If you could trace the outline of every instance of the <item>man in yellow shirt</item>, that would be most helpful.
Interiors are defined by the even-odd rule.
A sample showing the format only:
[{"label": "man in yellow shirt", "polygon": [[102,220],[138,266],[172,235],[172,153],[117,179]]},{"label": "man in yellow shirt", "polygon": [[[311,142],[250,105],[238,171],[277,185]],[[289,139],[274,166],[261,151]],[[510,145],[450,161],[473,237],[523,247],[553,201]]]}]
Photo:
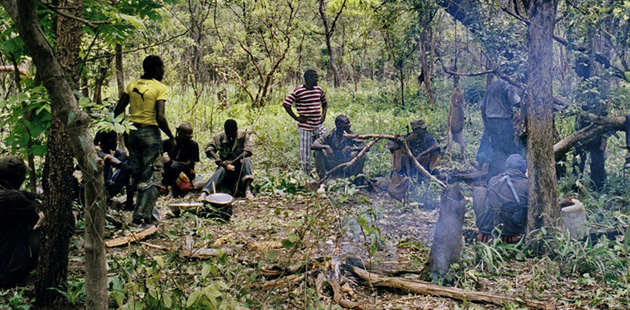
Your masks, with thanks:
[{"label": "man in yellow shirt", "polygon": [[130,131],[127,142],[134,184],[137,188],[136,206],[133,215],[132,226],[147,226],[156,225],[159,217],[153,215],[159,193],[158,187],[161,182],[163,162],[162,153],[162,142],[160,130],[167,135],[172,146],[176,145],[175,138],[169,127],[165,114],[165,105],[168,95],[167,87],[159,81],[163,80],[164,66],[160,57],[152,55],[145,58],[143,62],[144,73],[141,78],[129,84],[126,88],[115,109],[116,116],[124,112],[126,108],[130,103],[130,119],[136,129]]}]

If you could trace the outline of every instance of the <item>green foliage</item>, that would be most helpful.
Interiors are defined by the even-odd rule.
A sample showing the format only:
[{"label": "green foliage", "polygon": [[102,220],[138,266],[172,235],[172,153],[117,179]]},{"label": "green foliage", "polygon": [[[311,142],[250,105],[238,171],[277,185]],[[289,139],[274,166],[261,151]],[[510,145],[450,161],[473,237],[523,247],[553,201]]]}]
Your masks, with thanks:
[{"label": "green foliage", "polygon": [[[128,256],[112,261],[113,268],[121,272],[118,277],[110,277],[109,284],[110,297],[114,300],[119,309],[135,309],[139,308],[162,309],[246,309],[243,305],[237,301],[237,294],[219,278],[223,266],[227,263],[224,255],[214,260],[188,265],[187,269],[183,270],[184,274],[180,275],[176,271],[181,263],[176,255],[166,257],[160,256],[150,257],[139,251],[135,251]],[[185,277],[190,275],[194,275],[191,280]]]},{"label": "green foliage", "polygon": [[67,302],[71,305],[78,305],[84,303],[85,299],[85,279],[69,279],[66,284],[67,286],[65,291],[55,288],[53,289],[66,298]]},{"label": "green foliage", "polygon": [[38,156],[44,156],[47,152],[46,139],[50,125],[50,101],[46,89],[42,86],[29,89],[17,95],[9,97],[8,100],[0,101],[0,111],[2,111],[2,119],[0,122],[0,127],[6,127],[10,128],[9,134],[5,139],[5,143],[12,148],[13,152],[21,152]]},{"label": "green foliage", "polygon": [[5,310],[28,310],[32,309],[31,301],[26,297],[24,295],[24,289],[12,289],[8,290],[0,290],[0,309]]}]

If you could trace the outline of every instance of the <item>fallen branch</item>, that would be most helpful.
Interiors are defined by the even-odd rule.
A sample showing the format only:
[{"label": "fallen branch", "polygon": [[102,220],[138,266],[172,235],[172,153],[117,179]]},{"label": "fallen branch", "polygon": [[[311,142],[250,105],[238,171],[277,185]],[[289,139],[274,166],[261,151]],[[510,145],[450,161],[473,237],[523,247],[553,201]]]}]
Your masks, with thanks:
[{"label": "fallen branch", "polygon": [[317,184],[319,186],[318,187],[325,181],[335,172],[341,169],[348,167],[352,165],[358,160],[364,156],[367,152],[374,144],[380,140],[379,138],[375,138],[374,140],[370,142],[358,153],[348,162],[340,164],[335,167],[327,172],[325,176],[319,180]]},{"label": "fallen branch", "polygon": [[116,247],[128,244],[132,242],[136,242],[145,239],[149,236],[157,232],[158,228],[157,226],[153,226],[143,231],[137,233],[133,233],[129,235],[122,237],[112,239],[105,241],[105,245],[109,248]]},{"label": "fallen branch", "polygon": [[554,144],[553,148],[556,160],[558,160],[576,144],[580,142],[588,142],[597,136],[610,131],[623,131],[625,126],[625,117],[621,116],[600,116],[590,113],[586,115],[593,124],[576,131]]},{"label": "fallen branch", "polygon": [[214,249],[212,248],[202,248],[194,250],[194,238],[188,234],[184,239],[184,243],[182,247],[182,251],[179,257],[186,258],[193,258],[204,259],[218,256],[221,254],[230,254],[233,250],[229,248]]},{"label": "fallen branch", "polygon": [[138,242],[142,245],[159,250],[170,251],[172,251],[173,250],[169,247],[153,244],[146,242]]},{"label": "fallen branch", "polygon": [[263,289],[267,290],[272,289],[278,287],[285,287],[290,284],[295,284],[300,282],[304,280],[306,275],[302,274],[303,275],[290,275],[286,277],[280,279],[272,280],[267,282],[263,285]]},{"label": "fallen branch", "polygon": [[416,293],[441,297],[445,297],[465,301],[479,302],[495,304],[501,306],[505,303],[517,303],[522,304],[530,308],[541,309],[555,309],[554,305],[543,302],[520,298],[500,295],[491,293],[465,290],[452,287],[445,287],[422,281],[400,278],[390,278],[369,272],[355,266],[351,266],[351,270],[357,275],[368,282],[370,286],[385,287],[405,290]]}]

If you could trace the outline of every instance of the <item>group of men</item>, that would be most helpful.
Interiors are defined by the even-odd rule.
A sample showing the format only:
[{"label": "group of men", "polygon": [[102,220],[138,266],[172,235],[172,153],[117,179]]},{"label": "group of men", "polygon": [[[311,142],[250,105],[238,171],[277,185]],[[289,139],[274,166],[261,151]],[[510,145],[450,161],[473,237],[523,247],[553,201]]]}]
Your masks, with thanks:
[{"label": "group of men", "polygon": [[[160,57],[152,55],[145,58],[143,62],[144,75],[127,86],[115,109],[115,116],[123,113],[129,105],[130,120],[135,128],[126,137],[126,144],[128,151],[129,170],[125,168],[123,160],[114,154],[115,147],[101,148],[105,162],[122,167],[120,171],[127,170],[131,175],[131,189],[136,191],[135,205],[131,225],[145,227],[155,225],[159,222],[159,214],[156,208],[156,201],[160,193],[160,189],[166,186],[171,187],[173,194],[186,193],[192,189],[195,176],[195,163],[199,161],[199,145],[193,139],[193,128],[188,124],[182,124],[177,127],[176,136],[172,133],[165,115],[165,107],[168,96],[167,88],[161,81],[164,75],[164,64]],[[204,150],[207,156],[215,160],[218,168],[204,187],[201,198],[213,191],[227,180],[234,181],[232,190],[243,189],[247,197],[251,199],[251,165],[248,158],[252,155],[248,134],[238,130],[236,121],[230,119],[225,122],[224,130],[217,134]],[[108,185],[116,182],[116,178],[110,178],[105,180]],[[133,198],[128,196],[127,202],[128,206],[133,205]],[[162,141],[160,131],[167,135],[168,139]]]}]

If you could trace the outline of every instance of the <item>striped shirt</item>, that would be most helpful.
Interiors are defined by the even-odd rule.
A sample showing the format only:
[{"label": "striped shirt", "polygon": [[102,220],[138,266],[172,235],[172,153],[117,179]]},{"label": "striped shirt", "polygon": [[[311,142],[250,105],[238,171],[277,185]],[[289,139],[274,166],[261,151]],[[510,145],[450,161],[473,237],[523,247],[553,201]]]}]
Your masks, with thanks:
[{"label": "striped shirt", "polygon": [[290,94],[286,98],[283,103],[283,107],[291,108],[294,104],[299,116],[307,117],[306,122],[298,122],[298,128],[308,130],[315,130],[322,124],[322,105],[328,103],[324,91],[320,86],[316,86],[312,89],[306,89],[304,85],[298,87]]}]

